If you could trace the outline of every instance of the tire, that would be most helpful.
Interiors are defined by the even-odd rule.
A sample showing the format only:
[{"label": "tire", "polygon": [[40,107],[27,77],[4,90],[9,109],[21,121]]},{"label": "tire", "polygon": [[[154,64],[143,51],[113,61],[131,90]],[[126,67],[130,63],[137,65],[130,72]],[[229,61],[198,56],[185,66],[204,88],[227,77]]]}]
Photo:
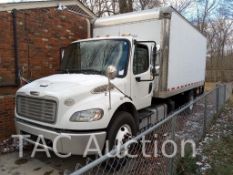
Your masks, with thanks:
[{"label": "tire", "polygon": [[198,95],[202,95],[204,93],[205,89],[204,85],[203,87],[202,85],[200,88],[200,94]]},{"label": "tire", "polygon": [[130,113],[126,112],[120,112],[116,113],[113,120],[107,130],[107,140],[109,140],[109,146],[111,150],[114,146],[116,138],[117,133],[122,126],[126,125],[130,126],[131,132],[132,132],[132,136],[135,136],[137,132],[137,128],[136,123],[134,119]]},{"label": "tire", "polygon": [[167,115],[168,115],[174,112],[176,108],[176,104],[174,100],[170,100],[166,103],[167,105]]},{"label": "tire", "polygon": [[[138,130],[137,129],[136,123],[133,117],[130,113],[121,111],[122,112],[117,112],[114,116],[114,118],[107,130],[107,139],[109,142],[109,150],[113,150],[116,145],[117,136],[119,136],[119,131],[121,134],[121,130],[123,134],[122,128],[130,127],[131,133],[131,137],[136,136]],[[111,158],[106,162],[105,167],[106,165],[109,167],[114,171],[117,171],[127,163],[127,157],[120,158],[116,157],[115,158]],[[120,144],[123,144],[128,140],[130,139],[130,136],[127,140],[127,138]],[[126,128],[125,131],[127,131]],[[118,143],[120,142],[119,140]]]}]

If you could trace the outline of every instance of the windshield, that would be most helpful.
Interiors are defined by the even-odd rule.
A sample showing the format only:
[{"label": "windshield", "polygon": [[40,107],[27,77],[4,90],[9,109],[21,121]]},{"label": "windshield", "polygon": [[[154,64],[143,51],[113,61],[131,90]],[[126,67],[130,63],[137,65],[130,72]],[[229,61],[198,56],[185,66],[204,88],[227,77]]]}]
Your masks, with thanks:
[{"label": "windshield", "polygon": [[70,45],[64,50],[62,58],[61,67],[62,71],[68,72],[79,73],[89,73],[104,74],[108,66],[111,65],[115,66],[117,70],[117,77],[121,77],[125,76],[127,70],[129,50],[129,42],[125,40],[113,40],[107,39],[109,40],[97,40],[81,42],[74,43]]}]

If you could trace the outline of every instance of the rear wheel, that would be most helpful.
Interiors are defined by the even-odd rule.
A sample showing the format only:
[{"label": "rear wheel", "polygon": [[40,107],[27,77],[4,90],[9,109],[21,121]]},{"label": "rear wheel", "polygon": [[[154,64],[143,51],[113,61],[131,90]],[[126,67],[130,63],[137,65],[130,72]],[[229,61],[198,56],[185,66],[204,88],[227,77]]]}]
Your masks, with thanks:
[{"label": "rear wheel", "polygon": [[203,86],[201,86],[200,89],[200,94],[201,96],[204,92],[205,91],[205,87]]}]

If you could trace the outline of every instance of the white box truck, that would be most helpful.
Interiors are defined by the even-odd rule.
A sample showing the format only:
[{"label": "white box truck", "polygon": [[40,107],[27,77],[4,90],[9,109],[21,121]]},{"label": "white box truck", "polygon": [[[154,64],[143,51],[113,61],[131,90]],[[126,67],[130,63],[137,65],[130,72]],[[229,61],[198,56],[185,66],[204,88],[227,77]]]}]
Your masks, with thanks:
[{"label": "white box truck", "polygon": [[141,129],[149,124],[153,124],[163,119],[167,112],[203,93],[205,80],[206,52],[207,41],[205,37],[173,8],[168,7],[130,13],[96,19],[93,24],[93,38],[81,40],[74,42],[64,49],[61,56],[61,72],[54,75],[36,80],[20,88],[16,94],[16,125],[18,133],[30,135],[26,140],[34,144],[38,135],[43,135],[48,146],[52,148],[55,142],[58,153],[82,155],[87,145],[90,136],[95,136],[100,148],[104,149],[105,141],[109,141],[111,148],[117,143],[122,143],[126,137],[134,135]]}]

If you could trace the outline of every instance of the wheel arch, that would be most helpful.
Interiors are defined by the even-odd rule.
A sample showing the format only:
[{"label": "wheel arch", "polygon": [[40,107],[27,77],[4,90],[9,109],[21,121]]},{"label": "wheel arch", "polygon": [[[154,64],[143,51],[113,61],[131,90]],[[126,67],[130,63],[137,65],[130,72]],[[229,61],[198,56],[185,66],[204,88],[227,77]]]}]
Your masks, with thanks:
[{"label": "wheel arch", "polygon": [[110,121],[108,125],[108,127],[110,127],[112,123],[115,119],[116,118],[116,114],[121,111],[124,111],[130,113],[133,117],[135,121],[137,128],[138,130],[139,126],[139,122],[138,113],[135,107],[132,103],[128,102],[124,102],[126,103],[121,104],[115,111],[112,116],[113,116]]}]

